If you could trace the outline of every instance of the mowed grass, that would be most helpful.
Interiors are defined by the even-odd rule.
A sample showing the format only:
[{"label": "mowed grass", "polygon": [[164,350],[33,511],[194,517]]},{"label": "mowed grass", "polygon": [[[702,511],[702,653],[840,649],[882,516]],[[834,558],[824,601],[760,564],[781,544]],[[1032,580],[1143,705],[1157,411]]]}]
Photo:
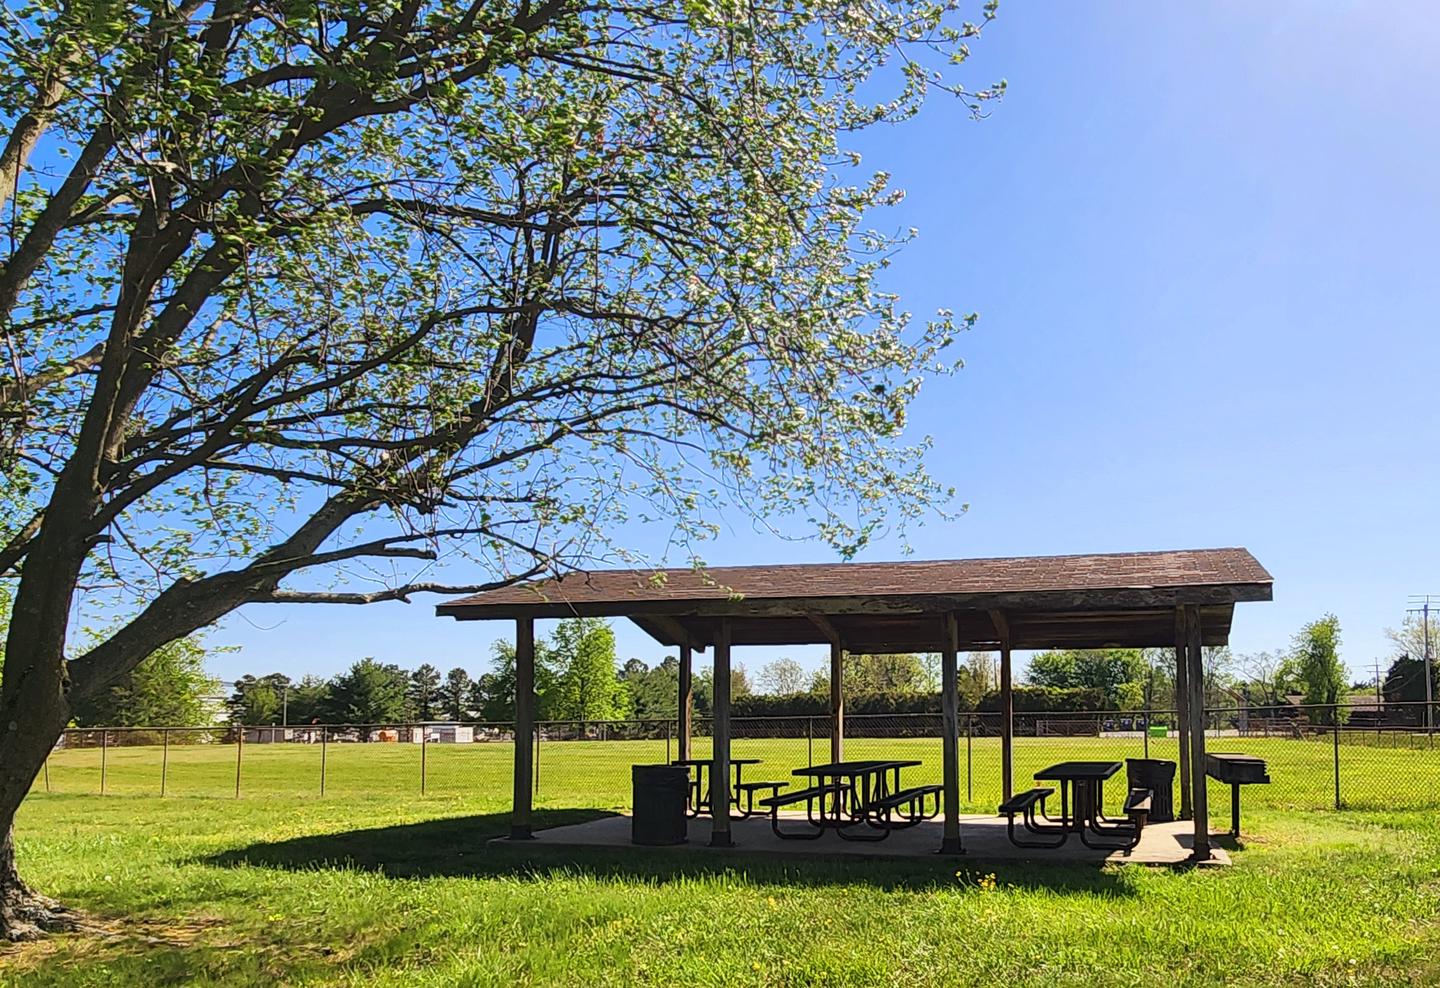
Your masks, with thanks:
[{"label": "mowed grass", "polygon": [[[1232,984],[1425,984],[1440,981],[1440,825],[1435,811],[1307,811],[1287,808],[1284,759],[1271,755],[1275,786],[1247,791],[1247,837],[1229,869],[1172,872],[1131,866],[997,866],[963,858],[892,861],[781,860],[637,850],[552,854],[486,845],[508,827],[509,751],[502,744],[427,749],[427,793],[419,794],[418,751],[399,745],[330,746],[325,797],[318,796],[318,750],[256,745],[244,750],[241,799],[233,798],[234,748],[170,751],[169,792],[212,791],[210,796],[35,794],[22,810],[16,833],[22,870],[35,885],[85,911],[93,928],[33,945],[0,949],[0,983],[22,985],[817,985],[1035,983],[1067,985]],[[616,742],[542,748],[539,825],[573,821],[628,802],[628,764],[664,758],[657,742]],[[1017,750],[1018,772],[1097,748],[1101,739],[1049,739]],[[107,787],[147,786],[148,751],[108,751]],[[937,742],[851,740],[847,755],[912,752],[938,773]],[[86,751],[55,756],[51,774],[84,779]],[[802,740],[764,743],[778,765],[807,749]],[[978,740],[972,754],[979,807],[982,763]]]}]

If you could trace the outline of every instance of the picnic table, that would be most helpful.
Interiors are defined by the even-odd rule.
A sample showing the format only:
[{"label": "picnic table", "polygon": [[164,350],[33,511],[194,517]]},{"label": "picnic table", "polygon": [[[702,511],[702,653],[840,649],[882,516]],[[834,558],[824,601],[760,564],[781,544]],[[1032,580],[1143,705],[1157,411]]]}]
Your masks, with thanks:
[{"label": "picnic table", "polygon": [[1062,827],[1081,834],[1087,826],[1097,829],[1103,828],[1103,783],[1122,769],[1121,763],[1112,761],[1069,761],[1050,766],[1034,774],[1036,781],[1052,781],[1060,784],[1062,799]]},{"label": "picnic table", "polygon": [[819,787],[824,787],[827,781],[838,788],[840,798],[829,800],[833,807],[831,815],[825,817],[827,825],[838,826],[864,821],[866,808],[874,801],[900,789],[900,771],[905,768],[919,766],[922,762],[915,760],[851,760],[804,767],[793,770],[791,775],[814,778]]},{"label": "picnic table", "polygon": [[[687,815],[694,818],[712,811],[711,788],[713,784],[713,758],[689,758],[674,760],[671,764],[695,769],[695,777],[691,780],[687,811]],[[759,764],[761,759],[751,758],[731,758],[730,762],[733,772],[733,780],[731,784],[732,801],[738,802],[743,784],[742,775],[744,766]],[[712,778],[708,784],[706,778],[708,770]]]},{"label": "picnic table", "polygon": [[[1045,801],[1054,792],[1054,788],[1036,788],[1016,794],[1000,805],[1000,812],[1008,817],[1008,835],[1012,843],[1026,848],[1054,848],[1063,845],[1073,833],[1088,848],[1129,851],[1137,845],[1150,811],[1152,792],[1147,789],[1133,789],[1123,805],[1127,821],[1109,820],[1103,814],[1103,783],[1121,769],[1121,763],[1111,761],[1070,761],[1050,766],[1034,774],[1035,780],[1059,783],[1061,802],[1060,818],[1056,819],[1046,814]],[[1016,832],[1016,816],[1021,818],[1025,831],[1044,840],[1023,840]]]},{"label": "picnic table", "polygon": [[[846,761],[796,768],[791,774],[814,780],[810,787],[761,802],[771,809],[772,828],[778,836],[788,839],[814,839],[829,828],[846,840],[882,840],[892,830],[915,825],[938,814],[938,786],[902,787],[899,776],[902,769],[921,765],[920,761],[891,759]],[[780,828],[779,808],[802,801],[806,804],[806,817],[812,829],[802,833],[787,833]],[[934,811],[927,813],[923,805],[927,795],[936,797]],[[869,827],[874,833],[850,832],[859,826]]]}]

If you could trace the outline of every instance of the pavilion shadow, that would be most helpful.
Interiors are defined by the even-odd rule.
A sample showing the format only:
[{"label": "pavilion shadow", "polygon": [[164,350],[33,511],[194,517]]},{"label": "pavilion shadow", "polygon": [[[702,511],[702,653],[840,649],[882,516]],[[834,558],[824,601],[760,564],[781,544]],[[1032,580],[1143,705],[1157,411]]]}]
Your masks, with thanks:
[{"label": "pavilion shadow", "polygon": [[[742,874],[754,882],[813,887],[866,884],[885,890],[929,891],[993,875],[1000,886],[1119,897],[1133,894],[1121,875],[1097,862],[1011,863],[968,861],[964,856],[939,858],[837,858],[733,853],[717,857],[663,848],[598,848],[498,845],[487,842],[509,831],[509,814],[499,813],[328,833],[249,845],[198,859],[201,863],[225,867],[247,866],[297,871],[345,868],[368,870],[397,879],[436,877],[520,877],[539,882],[557,874],[612,878],[660,884],[699,877]],[[537,812],[537,829],[589,821],[612,815],[595,809]]]}]

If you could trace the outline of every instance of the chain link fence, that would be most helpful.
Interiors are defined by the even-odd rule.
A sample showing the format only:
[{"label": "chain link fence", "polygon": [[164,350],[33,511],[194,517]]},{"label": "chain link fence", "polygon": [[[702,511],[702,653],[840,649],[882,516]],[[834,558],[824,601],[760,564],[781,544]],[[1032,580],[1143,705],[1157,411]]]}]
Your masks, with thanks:
[{"label": "chain link fence", "polygon": [[[508,801],[512,782],[513,724],[473,723],[71,729],[65,732],[35,784],[36,791],[154,797],[443,796]],[[1272,784],[1247,791],[1247,805],[1303,809],[1440,807],[1440,746],[1426,722],[1424,704],[1378,703],[1217,708],[1207,711],[1206,750],[1250,753],[1266,759]],[[674,720],[541,722],[534,738],[536,799],[550,805],[625,807],[630,803],[630,766],[671,761],[681,755],[679,724]],[[1013,776],[1017,787],[1027,786],[1035,771],[1064,760],[1178,759],[1177,715],[1169,710],[1017,713],[1014,719]],[[731,717],[732,759],[754,759],[740,767],[745,780],[793,781],[792,769],[832,760],[829,716]],[[913,759],[905,778],[917,784],[941,782],[943,719],[937,714],[851,714],[844,718],[843,758]],[[968,712],[959,716],[960,789],[967,811],[991,812],[1002,796],[1001,719],[997,713]],[[690,757],[711,757],[713,724],[707,717],[694,719]],[[1213,800],[1226,794],[1214,783]],[[1107,795],[1123,799],[1120,785]]]}]

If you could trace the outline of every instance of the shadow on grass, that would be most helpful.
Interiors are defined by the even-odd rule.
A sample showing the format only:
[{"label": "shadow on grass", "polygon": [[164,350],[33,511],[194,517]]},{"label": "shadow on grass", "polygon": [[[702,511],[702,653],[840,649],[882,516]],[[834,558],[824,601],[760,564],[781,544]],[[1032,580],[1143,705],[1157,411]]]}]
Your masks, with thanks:
[{"label": "shadow on grass", "polygon": [[[247,866],[296,871],[351,867],[401,879],[436,877],[517,878],[541,882],[553,877],[578,875],[659,884],[713,876],[743,876],[753,883],[812,887],[870,885],[882,890],[921,891],[955,887],[958,871],[974,879],[993,873],[999,885],[1090,895],[1125,896],[1133,893],[1123,876],[1097,862],[1009,863],[970,861],[963,857],[902,858],[898,859],[731,853],[711,855],[670,848],[587,848],[489,844],[490,839],[508,834],[509,813],[459,817],[261,842],[199,859],[199,863],[224,867]],[[612,815],[598,810],[554,810],[536,813],[536,829],[586,822]]]}]

